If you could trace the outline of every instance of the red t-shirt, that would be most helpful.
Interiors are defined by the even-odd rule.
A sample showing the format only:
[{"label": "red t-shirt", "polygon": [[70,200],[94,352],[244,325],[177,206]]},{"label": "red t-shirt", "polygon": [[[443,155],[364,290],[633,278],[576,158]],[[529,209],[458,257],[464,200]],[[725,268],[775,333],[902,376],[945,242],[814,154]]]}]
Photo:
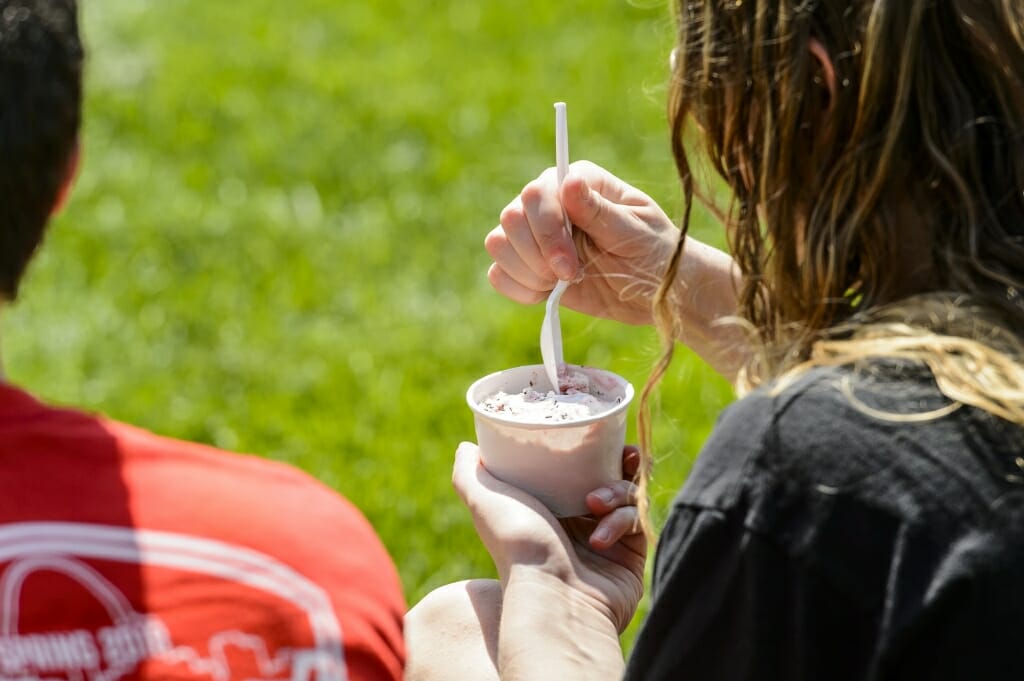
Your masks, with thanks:
[{"label": "red t-shirt", "polygon": [[350,503],[311,477],[287,465],[165,438],[110,420],[43,405],[24,392],[0,384],[0,679],[178,679],[224,681],[239,679],[400,680],[404,661],[402,620],[405,607],[395,567],[368,522]]}]

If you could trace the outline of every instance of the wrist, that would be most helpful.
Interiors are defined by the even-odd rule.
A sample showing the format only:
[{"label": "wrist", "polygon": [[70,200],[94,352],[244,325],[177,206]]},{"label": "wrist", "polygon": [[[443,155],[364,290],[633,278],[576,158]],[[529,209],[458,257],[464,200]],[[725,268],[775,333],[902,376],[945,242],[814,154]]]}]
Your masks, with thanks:
[{"label": "wrist", "polygon": [[502,610],[499,640],[499,668],[502,679],[528,679],[545,678],[601,680],[621,678],[624,666],[616,625],[610,609],[578,586],[541,568],[530,566],[517,566],[509,572],[503,583]]},{"label": "wrist", "polygon": [[678,316],[677,340],[690,347],[721,374],[730,380],[749,354],[748,340],[741,325],[721,322],[737,315],[737,292],[741,275],[734,261],[727,253],[687,236],[685,249],[669,295],[670,303]]},{"label": "wrist", "polygon": [[731,256],[688,235],[670,295],[678,307],[684,321],[694,326],[707,327],[723,316],[736,314],[736,287],[740,274]]}]

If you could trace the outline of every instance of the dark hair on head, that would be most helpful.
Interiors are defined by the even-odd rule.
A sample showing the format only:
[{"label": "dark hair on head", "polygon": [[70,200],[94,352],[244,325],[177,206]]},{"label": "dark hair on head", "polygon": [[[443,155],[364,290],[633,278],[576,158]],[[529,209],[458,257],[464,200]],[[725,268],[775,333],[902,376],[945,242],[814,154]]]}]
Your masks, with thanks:
[{"label": "dark hair on head", "polygon": [[31,257],[42,239],[45,227],[70,171],[70,163],[77,142],[81,113],[83,51],[78,32],[76,0],[0,0],[0,296],[10,301],[16,297],[19,282]]}]

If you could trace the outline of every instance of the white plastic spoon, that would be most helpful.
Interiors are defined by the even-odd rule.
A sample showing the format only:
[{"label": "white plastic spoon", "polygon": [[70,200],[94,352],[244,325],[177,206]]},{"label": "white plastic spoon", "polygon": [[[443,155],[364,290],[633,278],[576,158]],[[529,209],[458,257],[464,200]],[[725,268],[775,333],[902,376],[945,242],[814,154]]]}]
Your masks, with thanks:
[{"label": "white plastic spoon", "polygon": [[[557,394],[561,393],[558,376],[558,371],[564,364],[559,311],[560,298],[571,282],[567,280],[559,280],[547,299],[545,312],[540,335],[540,348],[545,371],[551,383],[553,391]],[[556,155],[557,181],[559,188],[568,173],[568,137],[566,107],[565,103],[559,102],[554,105],[556,113]],[[566,230],[570,233],[572,227],[567,215],[563,212],[563,217]]]}]

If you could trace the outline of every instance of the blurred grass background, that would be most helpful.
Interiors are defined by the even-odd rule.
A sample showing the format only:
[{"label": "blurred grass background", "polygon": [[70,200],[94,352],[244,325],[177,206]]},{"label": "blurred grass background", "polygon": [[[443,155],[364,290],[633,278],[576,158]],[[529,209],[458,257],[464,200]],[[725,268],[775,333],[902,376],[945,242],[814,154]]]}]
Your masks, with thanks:
[{"label": "blurred grass background", "polygon": [[[553,162],[553,101],[568,102],[572,156],[602,164],[655,197],[675,217],[681,202],[668,147],[663,99],[672,32],[667,3],[446,0],[419,3],[249,0],[245,3],[104,1],[81,3],[88,54],[83,170],[68,210],[56,222],[3,329],[5,364],[11,380],[54,402],[77,405],[166,434],[294,463],[345,494],[369,516],[399,568],[410,604],[441,583],[494,572],[449,484],[455,444],[474,435],[463,392],[476,377],[506,367],[540,361],[537,341],[543,306],[519,307],[490,290],[482,239],[524,184]],[[683,349],[658,395],[655,438],[659,454],[653,489],[655,516],[659,522],[720,409],[732,398],[728,385]],[[562,314],[568,360],[610,368],[641,386],[659,350],[654,331]],[[693,233],[713,243],[722,242],[715,226],[700,215]]]}]

